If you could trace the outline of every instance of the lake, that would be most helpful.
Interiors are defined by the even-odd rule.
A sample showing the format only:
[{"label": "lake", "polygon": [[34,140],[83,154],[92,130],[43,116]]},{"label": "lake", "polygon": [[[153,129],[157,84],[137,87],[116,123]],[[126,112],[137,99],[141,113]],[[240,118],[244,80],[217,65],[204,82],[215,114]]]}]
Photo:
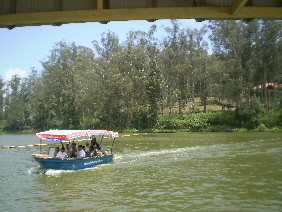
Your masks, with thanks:
[{"label": "lake", "polygon": [[[115,157],[113,162],[85,170],[71,171],[60,171],[50,170],[45,174],[41,174],[38,164],[31,157],[31,153],[39,153],[39,147],[30,147],[26,145],[39,143],[39,139],[33,134],[0,134],[0,145],[26,146],[12,149],[0,149],[1,170],[0,175],[1,182],[0,205],[0,211],[113,211],[154,211],[246,211],[251,212],[282,211],[282,132],[265,133],[183,133],[161,134],[147,134],[133,135],[116,138],[114,149]],[[46,153],[49,146],[61,146],[54,142],[43,141],[49,145],[42,147],[42,153]],[[103,139],[103,148],[110,148],[112,144],[112,139]]]}]

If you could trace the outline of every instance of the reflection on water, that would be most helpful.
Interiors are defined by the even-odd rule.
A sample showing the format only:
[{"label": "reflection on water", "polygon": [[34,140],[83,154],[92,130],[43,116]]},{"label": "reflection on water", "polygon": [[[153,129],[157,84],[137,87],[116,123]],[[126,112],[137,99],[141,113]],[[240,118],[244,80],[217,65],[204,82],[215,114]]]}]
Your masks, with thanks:
[{"label": "reflection on water", "polygon": [[[1,185],[0,204],[3,211],[279,211],[282,211],[282,206],[282,139],[281,133],[184,133],[180,134],[153,134],[120,138],[116,140],[115,157],[113,162],[85,170],[73,171],[60,171],[50,170],[45,174],[40,174],[37,164],[31,159],[30,154],[38,151],[38,147],[18,149],[1,149]],[[28,143],[39,143],[33,135],[21,135],[21,139],[13,139],[13,145],[18,145],[18,140]],[[1,146],[3,141],[10,140],[9,135],[0,135]],[[105,141],[105,145],[111,145],[111,141]]]}]

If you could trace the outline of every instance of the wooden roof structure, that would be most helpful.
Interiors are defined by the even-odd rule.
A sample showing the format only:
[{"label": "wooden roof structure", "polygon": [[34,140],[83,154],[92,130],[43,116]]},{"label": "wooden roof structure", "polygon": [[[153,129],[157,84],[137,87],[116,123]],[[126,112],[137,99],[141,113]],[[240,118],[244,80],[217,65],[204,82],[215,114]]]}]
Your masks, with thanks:
[{"label": "wooden roof structure", "polygon": [[142,20],[146,20],[150,22],[160,19],[196,19],[197,21],[212,20],[216,20],[220,19],[225,20],[231,19],[248,21],[254,19],[282,19],[282,0],[0,0],[0,28],[4,28],[13,29],[14,27],[25,26],[51,25],[58,26],[69,23],[98,22],[105,24],[111,21]]}]

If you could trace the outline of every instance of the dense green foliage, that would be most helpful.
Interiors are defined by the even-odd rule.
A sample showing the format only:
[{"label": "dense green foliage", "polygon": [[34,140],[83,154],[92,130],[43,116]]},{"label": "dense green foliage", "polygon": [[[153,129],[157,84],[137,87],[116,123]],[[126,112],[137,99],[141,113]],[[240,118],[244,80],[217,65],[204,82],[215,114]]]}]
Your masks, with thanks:
[{"label": "dense green foliage", "polygon": [[[265,128],[282,127],[282,106],[274,103],[281,99],[282,71],[282,22],[271,20],[254,20],[249,23],[238,21],[212,21],[209,26],[204,26],[201,30],[184,28],[175,20],[171,20],[171,27],[165,27],[166,34],[160,41],[153,36],[157,27],[153,24],[149,32],[137,31],[128,32],[126,40],[121,43],[117,35],[112,31],[102,34],[101,41],[93,40],[93,49],[62,41],[55,44],[47,60],[41,62],[43,70],[32,70],[30,75],[24,79],[15,74],[7,83],[0,79],[0,126],[2,130],[43,130],[55,128],[66,129],[81,129],[92,128],[122,129],[133,130],[152,129],[157,132],[164,131],[213,131],[230,130],[230,127],[254,129],[260,126],[262,132]],[[207,97],[213,97],[220,104],[236,105],[236,111],[207,112]],[[204,113],[195,114],[195,109],[188,113],[183,111],[188,101],[194,102],[195,97],[200,97],[203,103]],[[213,48],[212,54],[208,54],[209,42]]]}]

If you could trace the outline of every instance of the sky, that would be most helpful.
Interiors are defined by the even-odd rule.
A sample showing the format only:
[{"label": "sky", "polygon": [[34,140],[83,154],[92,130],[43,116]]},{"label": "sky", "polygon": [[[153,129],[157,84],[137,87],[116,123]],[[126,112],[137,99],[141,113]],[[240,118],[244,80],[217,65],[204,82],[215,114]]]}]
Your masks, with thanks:
[{"label": "sky", "polygon": [[[158,20],[153,23],[142,20],[135,20],[133,21],[114,21],[107,24],[101,24],[96,22],[90,23],[80,23],[66,24],[59,26],[35,26],[17,27],[11,30],[4,28],[0,28],[0,77],[5,81],[10,80],[12,75],[18,74],[22,77],[27,77],[30,73],[32,67],[41,72],[42,68],[40,61],[47,61],[51,51],[56,43],[61,41],[65,41],[69,44],[73,42],[78,46],[79,45],[89,47],[93,49],[92,41],[96,40],[100,42],[101,35],[105,32],[111,31],[118,35],[120,42],[126,41],[126,34],[131,30],[135,31],[139,30],[147,32],[153,24],[157,24],[157,31],[155,35],[159,39],[168,35],[166,33],[163,27],[172,26],[170,20]],[[208,22],[197,22],[193,19],[178,20],[181,24],[181,27],[194,29],[195,28],[200,29],[204,24],[208,24]]]}]

